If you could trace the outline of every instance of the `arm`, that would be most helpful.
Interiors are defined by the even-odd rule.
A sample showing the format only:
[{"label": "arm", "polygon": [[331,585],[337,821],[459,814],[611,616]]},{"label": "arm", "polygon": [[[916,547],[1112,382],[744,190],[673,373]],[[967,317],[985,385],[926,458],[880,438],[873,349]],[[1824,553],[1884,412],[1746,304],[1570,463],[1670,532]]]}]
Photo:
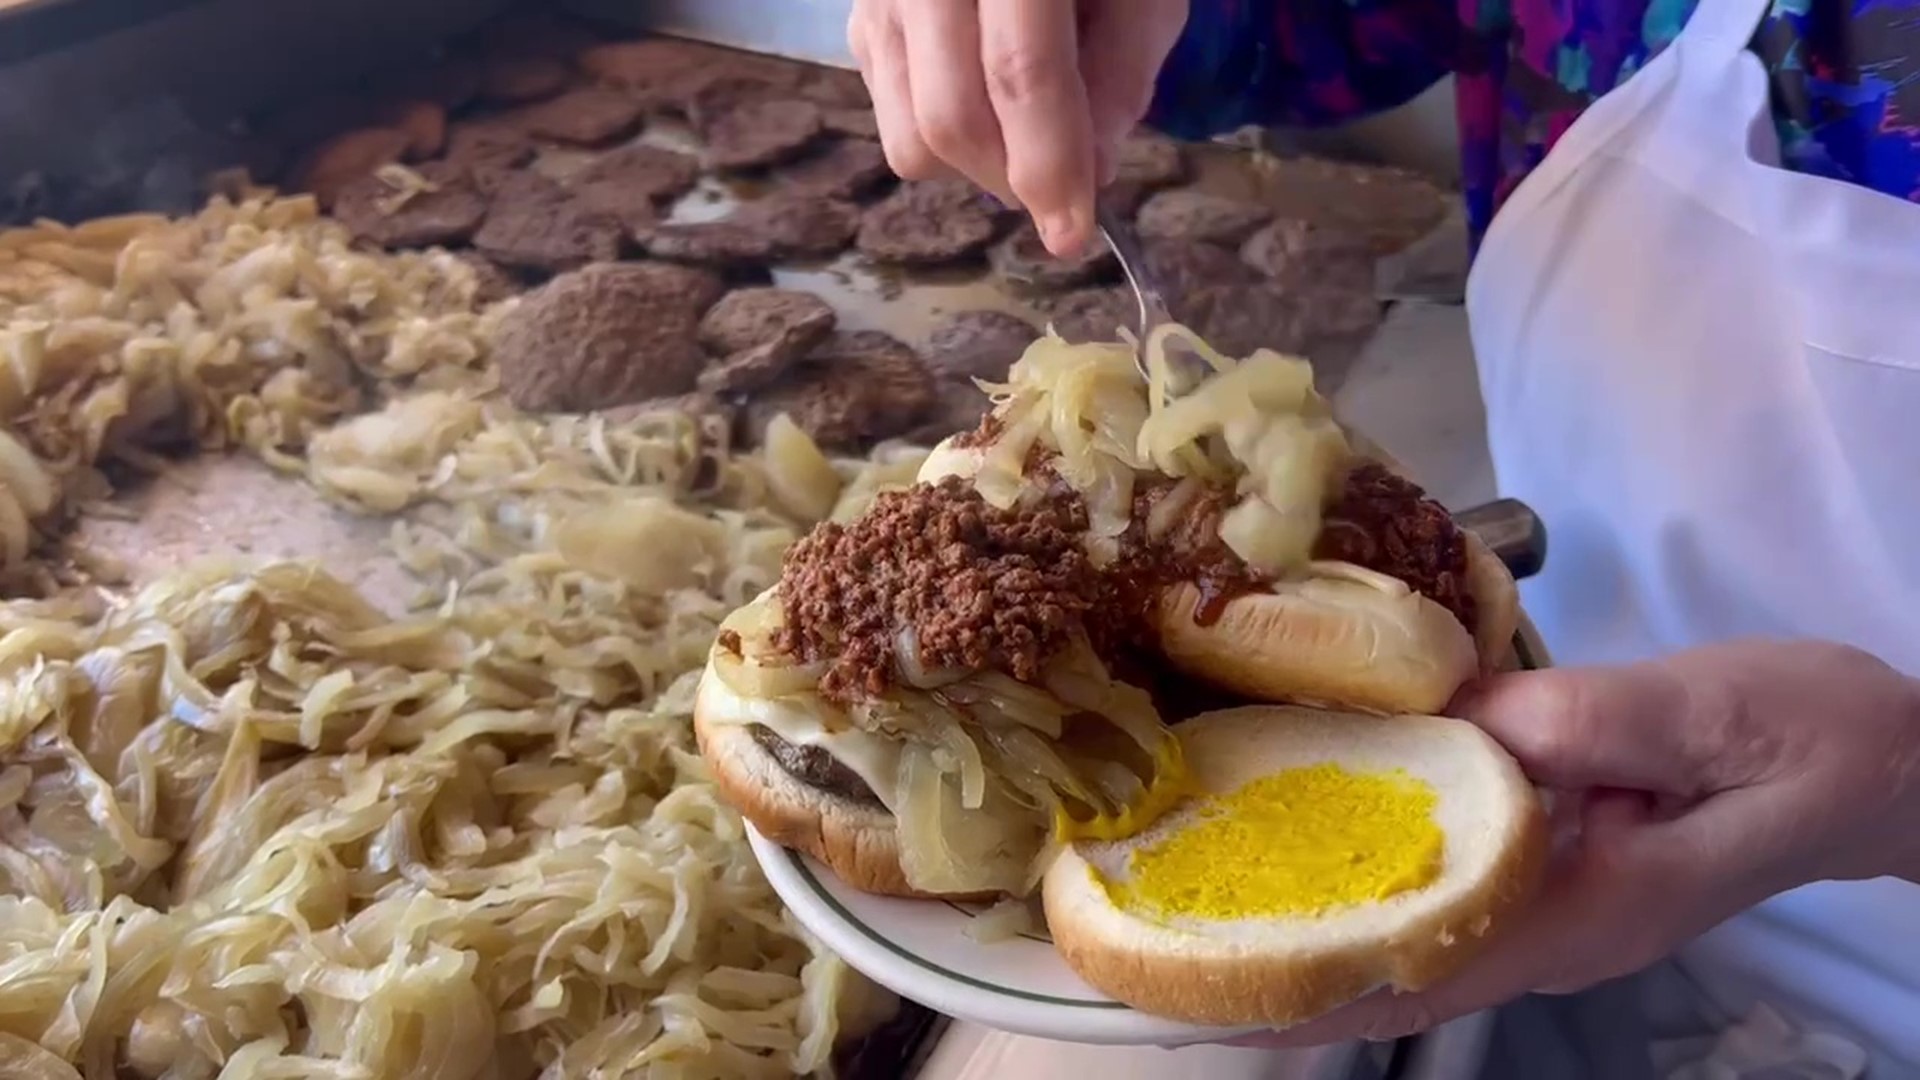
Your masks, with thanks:
[{"label": "arm", "polygon": [[1184,30],[1161,70],[1147,124],[1177,137],[1199,140],[1247,126],[1317,127],[1337,124],[1393,108],[1414,98],[1452,70],[1465,34],[1449,0],[1193,0]]}]

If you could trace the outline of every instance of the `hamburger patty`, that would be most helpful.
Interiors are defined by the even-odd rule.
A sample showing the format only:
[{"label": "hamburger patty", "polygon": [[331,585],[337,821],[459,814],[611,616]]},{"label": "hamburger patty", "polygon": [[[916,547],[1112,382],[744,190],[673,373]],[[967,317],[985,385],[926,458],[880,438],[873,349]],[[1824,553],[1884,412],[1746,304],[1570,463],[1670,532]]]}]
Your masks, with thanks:
[{"label": "hamburger patty", "polygon": [[862,139],[839,139],[817,152],[783,167],[774,173],[774,179],[781,191],[789,194],[853,200],[865,197],[894,177],[879,144]]},{"label": "hamburger patty", "polygon": [[706,146],[706,160],[713,167],[724,170],[741,170],[767,166],[796,156],[821,134],[822,122],[818,107],[805,101],[770,99],[738,103],[701,126]]},{"label": "hamburger patty", "polygon": [[964,180],[940,179],[905,183],[885,199],[865,211],[856,240],[859,251],[878,262],[905,265],[932,265],[956,260],[977,253],[994,238],[999,216],[986,202],[987,195]]},{"label": "hamburger patty", "polygon": [[488,209],[486,200],[472,184],[463,167],[445,162],[428,162],[414,170],[425,183],[419,190],[404,190],[377,173],[360,177],[341,188],[332,214],[358,236],[388,249],[458,244],[470,238],[484,219]]},{"label": "hamburger patty", "polygon": [[1103,243],[1090,244],[1077,256],[1063,259],[1052,255],[1045,247],[1034,225],[1030,222],[1021,225],[989,250],[989,265],[1004,279],[1015,284],[1038,290],[1058,290],[1076,287],[1118,274],[1118,264],[1111,249]]},{"label": "hamburger patty", "polygon": [[748,728],[754,740],[783,770],[800,783],[851,802],[884,808],[884,804],[860,776],[822,747],[797,745],[786,740],[764,725],[754,724]]},{"label": "hamburger patty", "polygon": [[745,426],[753,441],[758,442],[773,418],[784,412],[821,447],[837,450],[900,434],[915,424],[933,403],[934,381],[914,349],[880,331],[836,331],[811,349],[806,357],[775,382],[753,394],[745,410]]}]

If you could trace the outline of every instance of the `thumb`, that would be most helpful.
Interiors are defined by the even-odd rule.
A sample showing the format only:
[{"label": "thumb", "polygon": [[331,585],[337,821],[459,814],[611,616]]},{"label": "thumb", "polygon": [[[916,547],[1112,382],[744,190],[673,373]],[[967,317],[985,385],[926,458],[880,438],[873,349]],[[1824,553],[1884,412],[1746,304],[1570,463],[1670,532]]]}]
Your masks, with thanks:
[{"label": "thumb", "polygon": [[1555,789],[1623,788],[1692,799],[1754,782],[1760,771],[1750,744],[1738,730],[1742,710],[1728,707],[1728,691],[1700,672],[1689,673],[1664,663],[1625,666],[1554,669],[1497,675],[1464,692],[1451,712],[1480,726],[1512,753],[1533,782]]},{"label": "thumb", "polygon": [[1280,1048],[1324,1045],[1358,1038],[1387,1039],[1425,1031],[1449,1020],[1500,1005],[1529,992],[1562,993],[1576,991],[1639,968],[1669,950],[1683,927],[1698,929],[1689,909],[1691,884],[1700,873],[1700,860],[1682,861],[1683,848],[1662,831],[1642,793],[1595,792],[1581,799],[1582,842],[1556,856],[1541,892],[1511,918],[1480,953],[1444,981],[1418,992],[1381,990],[1302,1025],[1245,1040],[1246,1044]]}]

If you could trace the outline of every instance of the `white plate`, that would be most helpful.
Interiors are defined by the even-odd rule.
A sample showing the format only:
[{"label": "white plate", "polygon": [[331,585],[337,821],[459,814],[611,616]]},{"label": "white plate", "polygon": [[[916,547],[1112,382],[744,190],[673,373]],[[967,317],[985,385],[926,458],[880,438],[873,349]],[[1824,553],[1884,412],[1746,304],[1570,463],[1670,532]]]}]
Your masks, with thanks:
[{"label": "white plate", "polygon": [[[1076,1043],[1173,1047],[1220,1040],[1261,1030],[1199,1027],[1140,1013],[1090,988],[1071,971],[1048,941],[1038,936],[985,944],[967,935],[968,925],[986,906],[876,896],[850,888],[817,861],[775,845],[748,826],[749,840],[768,880],[799,922],[861,973],[898,994],[948,1016],[1005,1032]],[[1519,667],[1546,667],[1545,652],[1531,625],[1524,618],[1515,645]]]},{"label": "white plate", "polygon": [[816,860],[777,846],[749,827],[749,839],[770,883],[800,923],[863,975],[903,996],[945,1015],[1011,1033],[1079,1043],[1174,1046],[1221,1040],[1257,1030],[1197,1027],[1140,1013],[1088,987],[1064,963],[1049,941],[1036,936],[984,944],[967,935],[968,925],[985,906],[875,896],[848,887]]}]

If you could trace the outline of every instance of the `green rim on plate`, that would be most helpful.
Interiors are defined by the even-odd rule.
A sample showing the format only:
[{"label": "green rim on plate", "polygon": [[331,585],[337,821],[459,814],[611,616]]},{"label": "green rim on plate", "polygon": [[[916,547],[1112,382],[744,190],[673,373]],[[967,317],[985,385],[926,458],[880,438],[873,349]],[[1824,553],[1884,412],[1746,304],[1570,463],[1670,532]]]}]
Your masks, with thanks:
[{"label": "green rim on plate", "polygon": [[786,855],[807,887],[840,918],[871,941],[904,960],[946,979],[977,989],[1026,1001],[1060,1007],[1102,1010],[1128,1010],[1129,1006],[1116,1001],[1072,998],[1041,994],[993,983],[955,971],[907,949],[858,919],[821,883],[801,856],[788,849]]},{"label": "green rim on plate", "polygon": [[[1126,1010],[1131,1008],[1117,1001],[1070,998],[1041,994],[997,984],[958,972],[905,948],[859,919],[826,888],[801,854],[788,849],[785,854],[807,888],[840,919],[860,932],[864,937],[898,957],[945,979],[977,989],[1025,1001],[1061,1007],[1100,1010]],[[1515,634],[1514,647],[1521,668],[1531,670],[1540,666],[1527,630],[1523,629]]]}]

